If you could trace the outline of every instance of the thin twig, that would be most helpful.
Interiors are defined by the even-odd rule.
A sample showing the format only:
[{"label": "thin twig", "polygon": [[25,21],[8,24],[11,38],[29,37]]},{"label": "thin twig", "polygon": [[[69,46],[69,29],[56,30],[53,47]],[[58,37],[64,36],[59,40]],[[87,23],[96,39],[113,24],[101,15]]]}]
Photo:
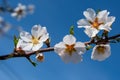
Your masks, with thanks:
[{"label": "thin twig", "polygon": [[[17,57],[31,57],[29,56],[33,55],[37,53],[41,53],[46,52],[54,51],[54,47],[50,47],[48,48],[44,48],[37,51],[30,52],[24,53],[15,52],[14,50],[14,52],[9,54],[3,55],[0,56],[0,60],[4,60]],[[109,37],[106,39],[102,39],[97,42],[96,42],[93,40],[92,40],[84,43],[87,45],[88,43],[88,45],[92,44],[96,44],[103,43],[103,44],[110,40],[115,39],[119,37],[120,37],[120,34],[117,35]]]}]

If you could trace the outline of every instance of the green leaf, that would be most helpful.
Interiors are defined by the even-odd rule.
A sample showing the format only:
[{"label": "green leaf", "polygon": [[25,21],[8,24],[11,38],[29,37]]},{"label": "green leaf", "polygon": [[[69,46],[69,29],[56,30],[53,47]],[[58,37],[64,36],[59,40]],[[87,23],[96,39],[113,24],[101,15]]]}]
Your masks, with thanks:
[{"label": "green leaf", "polygon": [[86,50],[89,50],[93,47],[91,45],[87,45],[86,48]]},{"label": "green leaf", "polygon": [[33,62],[30,58],[31,57],[26,57],[31,64],[35,67],[37,66],[37,63]]},{"label": "green leaf", "polygon": [[71,35],[74,35],[74,27],[73,24],[70,28],[70,31],[69,31]]},{"label": "green leaf", "polygon": [[14,34],[14,45],[16,48],[19,38],[20,37],[17,38]]}]

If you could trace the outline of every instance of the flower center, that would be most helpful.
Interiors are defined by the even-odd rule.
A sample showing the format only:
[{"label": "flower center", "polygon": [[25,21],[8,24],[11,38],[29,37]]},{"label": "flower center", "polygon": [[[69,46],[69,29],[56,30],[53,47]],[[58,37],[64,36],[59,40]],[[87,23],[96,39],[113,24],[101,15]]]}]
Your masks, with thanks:
[{"label": "flower center", "polygon": [[65,46],[66,46],[65,52],[66,52],[71,56],[73,52],[76,52],[76,49],[74,48],[75,44],[70,45],[66,44]]},{"label": "flower center", "polygon": [[32,37],[32,43],[35,45],[39,43],[39,39],[38,39],[34,37]]},{"label": "flower center", "polygon": [[19,15],[23,13],[23,10],[21,9],[16,12],[19,14]]},{"label": "flower center", "polygon": [[104,54],[106,49],[104,46],[98,46],[97,48],[98,54]]},{"label": "flower center", "polygon": [[101,24],[103,24],[103,22],[99,23],[98,20],[98,18],[94,18],[96,19],[92,22],[90,20],[90,25],[91,23],[92,27],[98,29]]}]

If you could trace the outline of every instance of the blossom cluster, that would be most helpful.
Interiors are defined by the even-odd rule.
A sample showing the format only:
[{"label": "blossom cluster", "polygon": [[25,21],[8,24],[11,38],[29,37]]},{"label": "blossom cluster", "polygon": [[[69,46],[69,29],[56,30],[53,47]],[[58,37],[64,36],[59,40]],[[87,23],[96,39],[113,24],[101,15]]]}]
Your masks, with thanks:
[{"label": "blossom cluster", "polygon": [[19,20],[24,17],[26,16],[27,12],[27,11],[31,13],[35,12],[34,11],[34,5],[30,5],[26,6],[21,4],[20,2],[16,8],[15,8],[11,14],[11,16],[15,17]]},{"label": "blossom cluster", "polygon": [[[26,16],[26,14],[30,13],[31,15],[34,11],[35,7],[33,4],[25,5],[24,5],[20,3],[18,3],[18,6],[14,8],[10,6],[10,4],[9,5],[6,1],[4,4],[6,6],[0,6],[0,13],[9,12],[10,13],[12,17],[14,17],[18,20],[19,20],[24,17]],[[9,6],[7,6],[8,4]]]},{"label": "blossom cluster", "polygon": [[[85,34],[87,34],[89,38],[95,42],[96,42],[94,47],[91,55],[91,59],[99,61],[102,61],[106,59],[111,55],[111,51],[109,42],[107,41],[98,43],[97,41],[101,39],[106,39],[108,36],[109,31],[110,33],[112,23],[115,21],[115,17],[113,16],[109,16],[110,11],[109,13],[107,10],[103,10],[98,12],[94,11],[92,8],[88,8],[87,10],[83,12],[83,16],[84,15],[86,19],[81,19],[77,21],[78,27],[79,28],[85,28]],[[83,54],[88,50],[86,49],[92,45],[88,44],[84,43],[86,42],[77,41],[74,35],[70,33],[71,34],[67,34],[69,35],[64,36],[63,41],[59,42],[60,43],[55,44],[54,49],[55,52],[61,57],[63,61],[67,63],[67,62],[71,62],[76,63],[81,62],[83,59]],[[17,50],[22,50],[26,52],[37,51],[41,49],[43,45],[49,38],[49,33],[47,31],[46,27],[42,27],[41,25],[34,25],[31,30],[31,34],[28,32],[24,31],[20,32],[20,37],[17,44],[16,49]],[[39,61],[43,61],[44,58],[43,53],[36,53],[36,59]],[[99,37],[98,35],[100,31],[103,31],[102,36]],[[23,8],[25,7],[20,7]],[[17,8],[16,11],[18,10]]]},{"label": "blossom cluster", "polygon": [[[18,3],[18,6],[14,8],[9,5],[11,4],[9,4],[6,2],[2,3],[5,5],[0,5],[0,13],[3,14],[1,13],[9,12],[10,13],[12,17],[16,18],[17,20],[21,20],[21,18],[25,17],[28,13],[32,14],[34,12],[35,6],[33,4],[25,5],[24,5],[20,3]],[[12,28],[13,28],[20,32],[22,29],[21,27],[17,25],[18,26],[13,25],[9,22],[5,21],[3,17],[0,16],[0,36],[4,34],[5,35],[11,36],[7,34],[8,31]],[[8,5],[10,6],[6,6],[7,5]]]}]

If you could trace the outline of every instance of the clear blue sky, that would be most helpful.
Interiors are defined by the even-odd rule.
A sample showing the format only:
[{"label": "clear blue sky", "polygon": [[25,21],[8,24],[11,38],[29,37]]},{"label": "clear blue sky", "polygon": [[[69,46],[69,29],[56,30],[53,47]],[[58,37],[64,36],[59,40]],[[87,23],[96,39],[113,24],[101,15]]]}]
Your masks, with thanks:
[{"label": "clear blue sky", "polygon": [[[24,58],[16,58],[3,61],[0,61],[0,80],[120,80],[120,57],[119,59],[120,53],[120,43],[116,44],[111,44],[111,49],[112,53],[110,57],[104,61],[102,62],[94,61],[90,59],[91,53],[92,50],[86,52],[83,56],[84,59],[83,62],[77,64],[69,63],[68,64],[64,63],[61,59],[57,54],[53,52],[49,52],[45,53],[45,61],[42,63],[38,63],[38,67],[34,67]],[[10,5],[14,7],[19,3],[25,4],[26,5],[30,4],[34,4],[36,8],[35,9],[35,13],[32,15],[28,15],[23,19],[20,21],[16,21],[16,19],[12,18],[8,13],[0,15],[5,18],[5,20],[16,26],[22,26],[24,30],[28,31],[30,32],[33,25],[38,24],[43,25],[41,26],[46,26],[51,38],[51,46],[53,46],[57,43],[61,41],[64,36],[69,33],[69,28],[71,25],[75,25],[75,35],[77,38],[77,40],[85,41],[89,40],[88,36],[83,32],[83,29],[78,29],[76,23],[79,19],[84,18],[83,13],[83,11],[87,9],[88,8],[92,8],[96,10],[100,9],[102,10],[106,9],[111,12],[109,14],[116,17],[116,21],[114,23],[112,27],[113,30],[111,31],[110,35],[114,35],[118,33],[120,33],[120,9],[119,11],[120,4],[119,0],[7,0]],[[10,39],[3,37],[1,38],[0,39],[0,55],[6,54],[12,52],[14,46],[13,45],[13,41]],[[14,29],[8,33],[11,35],[18,34]],[[35,62],[35,56],[32,56],[32,58]],[[3,0],[0,0],[0,4],[1,2]]]}]

